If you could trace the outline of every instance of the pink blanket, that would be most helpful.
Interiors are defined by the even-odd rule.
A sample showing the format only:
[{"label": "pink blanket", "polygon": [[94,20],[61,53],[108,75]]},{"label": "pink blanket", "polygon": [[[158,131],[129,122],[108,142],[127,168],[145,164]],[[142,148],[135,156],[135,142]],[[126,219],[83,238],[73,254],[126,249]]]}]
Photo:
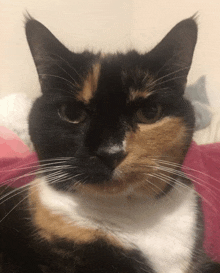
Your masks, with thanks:
[{"label": "pink blanket", "polygon": [[205,224],[205,242],[204,246],[206,251],[209,255],[213,259],[220,262],[220,143],[216,143],[205,145],[198,145],[193,141],[185,159],[183,166],[183,170],[191,179],[194,182],[195,188],[202,198],[202,204],[204,216]]},{"label": "pink blanket", "polygon": [[38,159],[36,153],[31,153],[28,148],[21,140],[17,135],[8,129],[0,125],[0,185],[8,185],[14,188],[19,187],[26,184],[34,179],[34,175],[29,174],[34,171],[38,165]]},{"label": "pink blanket", "polygon": [[[196,190],[201,195],[203,202],[202,201],[205,223],[205,241],[204,246],[206,251],[212,259],[220,262],[220,143],[205,145],[198,145],[193,141],[183,165],[183,170],[194,182]],[[28,183],[33,179],[34,175],[26,175],[35,169],[37,165],[37,157],[36,153],[31,153],[28,148],[14,133],[7,129],[0,126],[0,185],[10,185],[13,187],[18,187]]]}]

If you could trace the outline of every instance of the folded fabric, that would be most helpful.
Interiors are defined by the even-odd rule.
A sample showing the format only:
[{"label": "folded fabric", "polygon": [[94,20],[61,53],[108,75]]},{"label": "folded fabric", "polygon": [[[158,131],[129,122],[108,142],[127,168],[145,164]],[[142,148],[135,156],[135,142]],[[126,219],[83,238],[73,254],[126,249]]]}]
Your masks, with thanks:
[{"label": "folded fabric", "polygon": [[7,128],[3,126],[0,126],[0,158],[13,158],[17,157],[20,158],[24,158],[29,155],[30,155],[30,153],[29,149],[16,134]]},{"label": "folded fabric", "polygon": [[191,178],[194,183],[196,191],[198,192],[202,199],[202,206],[204,215],[205,227],[205,242],[204,246],[207,253],[216,261],[220,261],[220,143],[216,143],[205,145],[198,145],[193,141],[186,157],[182,168],[186,175]]},{"label": "folded fabric", "polygon": [[[186,157],[182,168],[185,173],[194,183],[196,190],[202,199],[202,206],[204,214],[205,228],[205,239],[204,246],[206,251],[213,260],[220,261],[220,143],[205,145],[198,145],[193,141]],[[32,172],[37,169],[38,161],[36,153],[31,153],[22,141],[12,132],[2,131],[0,129],[0,185],[9,185],[12,187],[19,187],[26,184],[35,178]]]}]

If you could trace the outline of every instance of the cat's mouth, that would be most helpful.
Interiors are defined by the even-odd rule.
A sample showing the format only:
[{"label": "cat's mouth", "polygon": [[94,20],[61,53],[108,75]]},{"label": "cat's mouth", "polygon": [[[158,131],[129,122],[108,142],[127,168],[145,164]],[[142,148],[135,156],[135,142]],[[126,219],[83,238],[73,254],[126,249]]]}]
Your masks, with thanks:
[{"label": "cat's mouth", "polygon": [[56,167],[59,169],[62,169],[62,175],[66,178],[61,180],[57,179],[55,180],[49,178],[48,182],[54,187],[58,190],[67,191],[73,191],[78,190],[80,186],[86,187],[91,186],[99,188],[103,187],[103,185],[107,185],[111,184],[114,179],[115,173],[117,173],[116,168],[113,167],[113,162],[110,166],[104,162],[99,158],[94,156],[88,157],[84,156],[86,157],[72,158],[69,159],[62,164]]},{"label": "cat's mouth", "polygon": [[52,181],[51,185],[58,190],[72,192],[82,192],[86,194],[115,195],[122,194],[127,195],[131,195],[134,193],[140,195],[156,196],[163,192],[167,184],[163,180],[159,179],[153,166],[153,163],[145,159],[145,164],[129,164],[129,157],[120,162],[114,169],[98,158],[93,157],[91,158],[86,158],[79,160],[74,160],[70,161],[69,167],[64,170],[67,178],[62,180]]}]

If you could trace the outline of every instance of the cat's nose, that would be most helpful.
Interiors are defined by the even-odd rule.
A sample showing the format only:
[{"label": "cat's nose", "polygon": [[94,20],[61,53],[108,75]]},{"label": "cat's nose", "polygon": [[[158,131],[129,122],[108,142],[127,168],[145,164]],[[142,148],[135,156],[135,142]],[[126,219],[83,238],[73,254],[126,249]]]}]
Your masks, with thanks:
[{"label": "cat's nose", "polygon": [[108,147],[100,147],[97,152],[97,156],[109,167],[112,169],[114,169],[124,160],[127,155],[122,146],[116,145]]}]

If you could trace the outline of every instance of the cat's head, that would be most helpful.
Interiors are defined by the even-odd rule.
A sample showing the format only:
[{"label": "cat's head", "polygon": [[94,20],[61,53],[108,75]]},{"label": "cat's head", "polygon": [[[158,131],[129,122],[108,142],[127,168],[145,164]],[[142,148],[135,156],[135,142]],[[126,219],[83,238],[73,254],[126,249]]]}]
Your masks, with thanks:
[{"label": "cat's head", "polygon": [[124,54],[119,53],[104,55],[85,51],[81,53],[71,52],[44,26],[36,20],[29,18],[26,24],[26,35],[38,73],[42,91],[42,96],[36,100],[30,115],[30,134],[40,160],[53,160],[53,166],[63,166],[61,170],[57,168],[66,178],[51,183],[56,189],[72,191],[78,190],[105,194],[114,194],[132,191],[150,195],[158,195],[172,183],[175,173],[169,173],[170,165],[179,170],[191,142],[194,125],[194,115],[191,105],[183,96],[197,38],[197,26],[193,18],[182,21],[175,26],[156,47],[146,54],[140,54],[134,50]]}]

